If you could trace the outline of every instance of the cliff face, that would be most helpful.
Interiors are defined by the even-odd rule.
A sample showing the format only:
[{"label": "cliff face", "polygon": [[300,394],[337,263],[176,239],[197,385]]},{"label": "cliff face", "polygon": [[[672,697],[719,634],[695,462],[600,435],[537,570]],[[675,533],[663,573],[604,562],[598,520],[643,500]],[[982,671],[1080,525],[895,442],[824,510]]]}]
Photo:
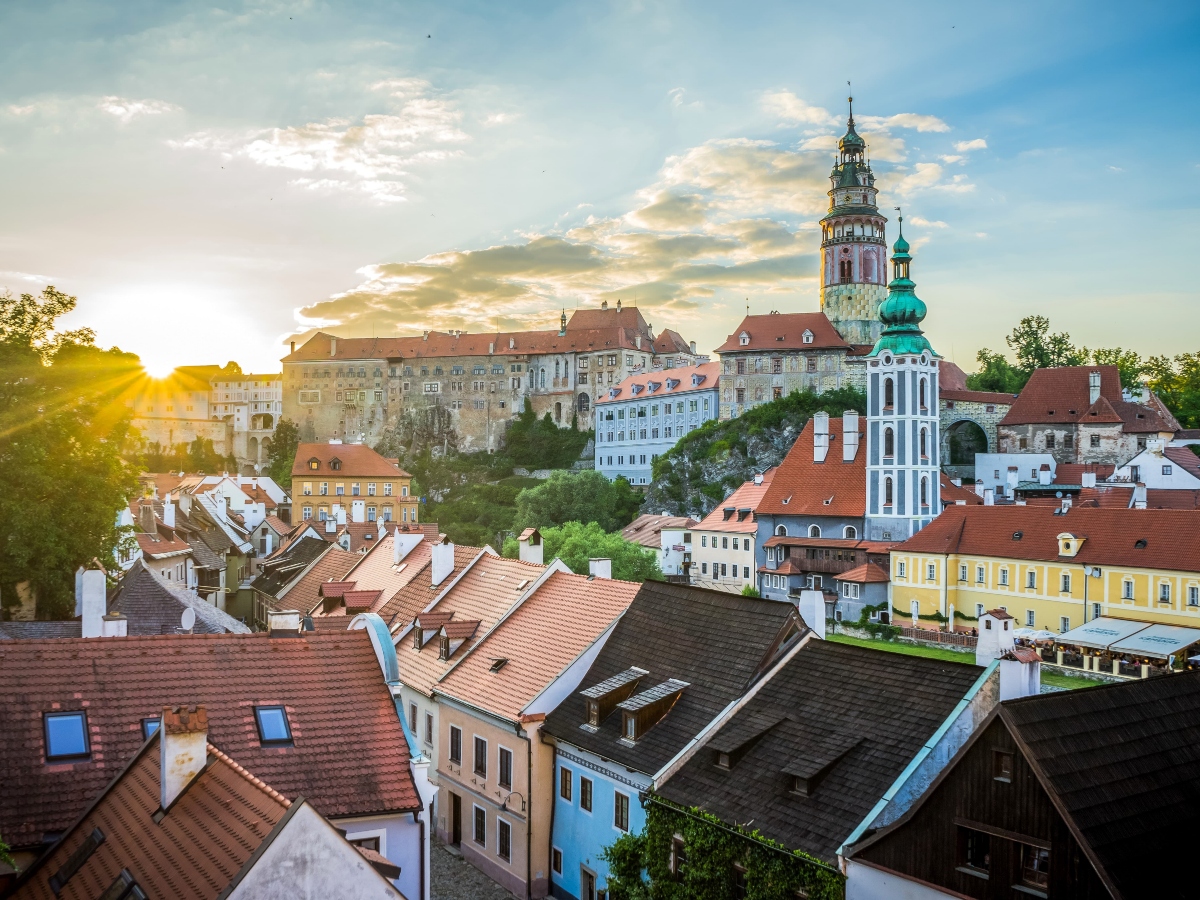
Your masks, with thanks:
[{"label": "cliff face", "polygon": [[817,394],[810,391],[793,393],[784,398],[755,407],[737,419],[711,421],[680,439],[674,448],[655,462],[653,482],[641,507],[643,513],[664,513],[702,518],[735,489],[754,475],[780,463],[811,416],[822,410],[835,418],[847,410],[865,411],[865,394],[851,388]]}]

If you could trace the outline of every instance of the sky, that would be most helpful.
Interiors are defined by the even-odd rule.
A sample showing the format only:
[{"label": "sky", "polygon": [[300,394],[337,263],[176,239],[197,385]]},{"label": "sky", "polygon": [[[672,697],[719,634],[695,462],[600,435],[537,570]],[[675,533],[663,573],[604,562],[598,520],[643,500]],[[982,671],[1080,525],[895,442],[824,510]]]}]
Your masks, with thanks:
[{"label": "sky", "polygon": [[35,293],[49,283],[80,298],[63,327],[92,327],[100,344],[136,352],[154,375],[183,364],[239,362],[246,371],[277,372],[288,344],[321,329],[347,336],[415,334],[424,329],[556,328],[560,311],[617,300],[637,304],[656,331],[670,326],[710,352],[750,313],[816,311],[819,231],[836,137],[844,131],[849,79],[894,241],[896,205],[904,211],[918,293],[930,308],[925,328],[937,351],[970,370],[980,347],[1004,350],[1003,338],[1022,316],[1038,313],[1086,346],[1125,346],[1146,354],[1195,352],[1200,326],[1196,239],[1200,186],[1200,5],[1182,2],[935,3],[718,3],[184,2],[10,0],[0,10],[0,290]]}]

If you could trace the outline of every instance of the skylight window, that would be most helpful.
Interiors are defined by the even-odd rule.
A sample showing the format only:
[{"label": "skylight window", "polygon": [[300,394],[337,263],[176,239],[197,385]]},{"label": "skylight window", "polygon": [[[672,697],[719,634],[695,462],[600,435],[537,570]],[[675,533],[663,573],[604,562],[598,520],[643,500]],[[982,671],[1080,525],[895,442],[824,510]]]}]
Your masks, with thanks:
[{"label": "skylight window", "polygon": [[263,744],[282,744],[291,743],[292,737],[286,711],[283,706],[263,706],[254,708],[260,740]]},{"label": "skylight window", "polygon": [[141,727],[144,741],[157,732],[161,723],[161,718],[156,716],[141,719]]},{"label": "skylight window", "polygon": [[48,761],[54,761],[87,757],[91,753],[87,733],[87,721],[85,711],[45,714],[46,757]]}]

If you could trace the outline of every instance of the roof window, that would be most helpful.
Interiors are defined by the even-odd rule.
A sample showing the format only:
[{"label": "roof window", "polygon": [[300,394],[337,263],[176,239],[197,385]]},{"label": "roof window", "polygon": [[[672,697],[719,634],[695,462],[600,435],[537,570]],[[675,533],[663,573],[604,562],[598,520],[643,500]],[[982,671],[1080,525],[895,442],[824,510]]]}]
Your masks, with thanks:
[{"label": "roof window", "polygon": [[342,466],[340,459],[336,458],[330,459],[330,468],[333,470],[341,470]]},{"label": "roof window", "polygon": [[141,728],[144,740],[146,740],[158,731],[161,723],[161,717],[158,716],[143,718],[141,721]]},{"label": "roof window", "polygon": [[736,511],[736,509],[732,507],[723,508],[723,520],[727,521],[731,519]]},{"label": "roof window", "polygon": [[806,329],[803,333],[802,338],[804,344],[809,344],[813,343],[814,339],[814,335],[810,330]]},{"label": "roof window", "polygon": [[509,662],[508,658],[501,657],[499,658],[493,658],[488,671],[495,673],[500,671]]},{"label": "roof window", "polygon": [[47,761],[57,761],[87,758],[90,754],[90,747],[88,737],[86,711],[60,713],[49,713],[44,716],[44,723]]},{"label": "roof window", "polygon": [[791,776],[792,784],[791,792],[795,795],[806,797],[813,795],[821,783],[852,750],[862,742],[861,737],[847,736],[839,739],[835,738],[822,746],[818,744],[802,757],[791,762],[784,769],[785,774]]},{"label": "roof window", "polygon": [[649,730],[666,716],[689,684],[675,679],[670,679],[617,704],[617,708],[622,711],[622,735],[620,742],[627,745],[632,745],[642,738]]},{"label": "roof window", "polygon": [[292,741],[290,726],[285,708],[281,706],[256,706],[254,709],[260,742],[265,745],[290,745]]},{"label": "roof window", "polygon": [[1145,549],[1147,546],[1147,540],[1143,539],[1136,540],[1134,545],[1135,549]]},{"label": "roof window", "polygon": [[731,769],[773,728],[785,719],[784,715],[777,713],[758,713],[739,717],[724,728],[709,742],[708,746],[714,753],[714,764],[720,769]]},{"label": "roof window", "polygon": [[585,701],[586,713],[586,723],[580,727],[594,732],[619,704],[629,698],[637,688],[641,678],[649,672],[635,666],[626,670],[584,690],[581,694]]},{"label": "roof window", "polygon": [[1021,540],[1023,536],[1023,532],[1019,530],[1013,532],[1012,536],[1012,540],[1017,541]]},{"label": "roof window", "polygon": [[307,464],[309,469],[314,471],[319,470],[320,466],[320,460],[314,457],[309,460]]}]

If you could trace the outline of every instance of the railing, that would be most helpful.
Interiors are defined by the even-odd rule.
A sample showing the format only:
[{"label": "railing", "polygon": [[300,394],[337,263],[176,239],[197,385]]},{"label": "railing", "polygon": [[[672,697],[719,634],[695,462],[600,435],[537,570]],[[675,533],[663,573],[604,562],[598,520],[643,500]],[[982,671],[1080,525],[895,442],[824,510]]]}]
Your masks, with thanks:
[{"label": "railing", "polygon": [[977,637],[965,633],[938,631],[927,629],[900,626],[900,632],[902,636],[912,639],[934,643],[973,648],[977,645]]}]

